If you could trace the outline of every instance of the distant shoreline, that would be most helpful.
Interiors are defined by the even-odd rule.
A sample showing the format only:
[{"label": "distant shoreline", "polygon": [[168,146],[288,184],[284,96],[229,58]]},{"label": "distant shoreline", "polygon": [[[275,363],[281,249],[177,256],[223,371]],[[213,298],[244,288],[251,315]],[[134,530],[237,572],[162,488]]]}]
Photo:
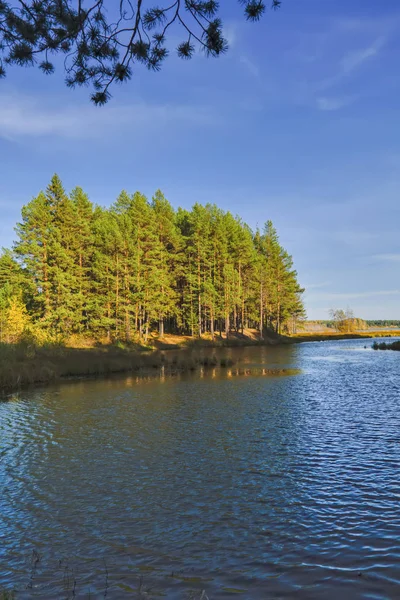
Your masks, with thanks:
[{"label": "distant shoreline", "polygon": [[327,341],[347,339],[370,339],[384,337],[400,337],[400,330],[381,330],[375,329],[373,330],[368,330],[351,333],[340,333],[336,332],[332,333],[315,333],[301,332],[288,337],[292,343],[311,341]]}]

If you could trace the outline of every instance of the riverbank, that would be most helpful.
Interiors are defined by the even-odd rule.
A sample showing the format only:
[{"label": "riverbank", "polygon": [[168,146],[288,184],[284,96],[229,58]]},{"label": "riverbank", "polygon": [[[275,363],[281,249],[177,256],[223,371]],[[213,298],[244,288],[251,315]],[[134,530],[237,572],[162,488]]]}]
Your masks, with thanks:
[{"label": "riverbank", "polygon": [[[206,337],[200,339],[187,336],[166,335],[163,339],[151,338],[147,344],[111,345],[96,346],[87,341],[87,347],[65,346],[58,345],[38,346],[26,343],[14,344],[0,344],[0,393],[5,394],[34,384],[43,385],[66,379],[107,376],[119,373],[135,373],[158,372],[163,368],[166,373],[172,373],[190,371],[202,367],[229,366],[229,359],[217,359],[212,352],[214,348],[290,344],[305,342],[312,342],[380,337],[379,332],[346,334],[301,334],[286,336],[270,333],[262,339],[255,330],[246,330],[243,334],[233,333],[229,338],[217,336],[214,340]],[[187,350],[187,352],[169,354],[169,350]],[[211,351],[205,353],[204,349]]]},{"label": "riverbank", "polygon": [[[96,344],[94,340],[82,338],[71,339],[64,345],[48,345],[40,346],[30,343],[23,342],[15,344],[0,344],[0,393],[7,393],[34,384],[46,384],[69,378],[98,377],[127,372],[154,372],[163,368],[169,373],[189,371],[202,366],[228,366],[225,359],[221,359],[224,364],[220,364],[210,351],[204,357],[203,349],[271,344],[276,344],[282,341],[279,336],[272,335],[263,341],[255,331],[249,331],[243,334],[235,333],[228,338],[218,336],[213,340],[207,337],[201,338],[194,338],[187,336],[166,335],[163,339],[151,337],[147,342],[109,345]],[[169,355],[167,351],[184,349],[190,351],[176,355]]]},{"label": "riverbank", "polygon": [[174,373],[194,370],[201,366],[210,367],[227,367],[233,364],[227,357],[218,359],[212,355],[203,356],[193,353],[169,356],[158,350],[142,350],[138,348],[120,348],[112,346],[97,348],[41,347],[28,346],[23,344],[8,345],[1,344],[0,349],[0,392],[6,393],[35,384],[47,384],[66,379],[107,376],[118,373],[159,372],[162,368],[167,373]]}]

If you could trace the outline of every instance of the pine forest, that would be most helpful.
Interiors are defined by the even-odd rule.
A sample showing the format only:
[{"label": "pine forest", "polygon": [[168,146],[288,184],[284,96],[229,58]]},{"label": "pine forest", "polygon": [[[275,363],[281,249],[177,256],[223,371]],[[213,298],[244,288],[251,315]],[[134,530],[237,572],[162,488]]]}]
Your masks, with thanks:
[{"label": "pine forest", "polygon": [[15,228],[16,240],[12,248],[3,250],[0,259],[0,341],[13,342],[28,334],[37,340],[64,339],[76,335],[104,342],[149,340],[149,336],[170,334],[198,336],[228,336],[252,328],[257,329],[262,337],[270,330],[279,333],[293,333],[298,319],[304,318],[302,294],[292,258],[281,245],[273,224],[269,220],[262,230],[253,232],[241,219],[210,204],[195,204],[190,211],[180,208],[175,210],[159,190],[150,201],[138,191],[131,195],[123,190],[109,209],[93,204],[83,190],[77,186],[68,196],[58,176],[54,175],[47,189],[23,207],[20,221]]}]

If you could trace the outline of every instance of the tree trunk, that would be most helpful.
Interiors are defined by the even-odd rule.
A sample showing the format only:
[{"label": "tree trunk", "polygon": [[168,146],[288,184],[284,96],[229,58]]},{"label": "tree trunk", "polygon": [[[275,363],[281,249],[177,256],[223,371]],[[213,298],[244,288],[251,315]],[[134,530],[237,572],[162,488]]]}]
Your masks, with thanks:
[{"label": "tree trunk", "polygon": [[139,335],[139,339],[141,340],[143,336],[142,337],[143,331],[143,324],[142,317],[140,314],[139,317],[138,323],[139,329],[138,328]]},{"label": "tree trunk", "polygon": [[214,341],[215,337],[214,326],[214,316],[213,309],[211,306],[210,323],[210,329],[212,341]]},{"label": "tree trunk", "polygon": [[164,320],[162,316],[160,316],[159,323],[159,337],[162,338],[164,337]]},{"label": "tree trunk", "polygon": [[280,315],[281,305],[279,301],[278,305],[277,316],[277,325],[276,330],[279,335],[281,331],[281,322]]},{"label": "tree trunk", "polygon": [[241,331],[242,335],[244,334],[245,316],[245,307],[244,294],[242,299],[241,316]]},{"label": "tree trunk", "polygon": [[80,316],[79,331],[83,330],[82,329],[82,326],[84,315],[83,307],[82,290],[83,268],[82,267],[83,264],[82,259],[82,253],[80,250],[79,255],[79,296],[80,312]]},{"label": "tree trunk", "polygon": [[[191,336],[194,337],[194,317],[193,298],[192,279],[190,276],[189,282],[190,302],[190,317],[191,321],[190,325],[191,329]],[[191,267],[190,256],[189,259],[189,274],[191,271]]]},{"label": "tree trunk", "polygon": [[46,318],[48,317],[50,301],[49,295],[48,280],[48,276],[47,253],[47,245],[45,241],[43,244],[44,248],[43,261],[43,273],[45,293],[45,312],[44,317]]},{"label": "tree trunk", "polygon": [[225,317],[225,333],[227,339],[229,337],[230,327],[230,321],[229,312],[226,312]]},{"label": "tree trunk", "polygon": [[110,326],[111,314],[110,293],[110,287],[109,272],[108,265],[106,266],[107,280],[106,278],[107,284],[107,339],[109,344],[111,341],[111,333]]},{"label": "tree trunk", "polygon": [[[241,332],[243,335],[243,309],[244,295],[242,287],[241,266],[241,261],[239,261],[239,299],[238,306],[241,306],[242,309],[241,314],[241,322],[240,324]],[[237,331],[239,331],[239,315],[238,313],[237,320]]]},{"label": "tree trunk", "polygon": [[200,293],[201,287],[201,280],[200,263],[200,259],[198,259],[198,336],[201,337],[202,331],[202,324],[201,303],[201,291]]},{"label": "tree trunk", "polygon": [[129,342],[131,338],[130,325],[130,312],[129,285],[129,280],[128,263],[127,265],[128,259],[128,252],[126,248],[125,253],[125,279],[124,283],[125,291],[125,328],[126,340]]},{"label": "tree trunk", "polygon": [[[136,252],[137,250],[137,255],[136,266],[137,270],[136,277],[136,293],[139,294],[140,292],[140,271],[141,267],[140,254],[140,243],[139,239],[140,231],[138,231],[138,238]],[[135,326],[136,332],[139,332],[139,338],[141,338],[141,334],[140,311],[140,306],[139,299],[136,303],[135,318]]]},{"label": "tree trunk", "polygon": [[115,312],[115,328],[116,336],[118,339],[118,322],[119,300],[119,258],[117,253],[116,262],[116,291]]}]

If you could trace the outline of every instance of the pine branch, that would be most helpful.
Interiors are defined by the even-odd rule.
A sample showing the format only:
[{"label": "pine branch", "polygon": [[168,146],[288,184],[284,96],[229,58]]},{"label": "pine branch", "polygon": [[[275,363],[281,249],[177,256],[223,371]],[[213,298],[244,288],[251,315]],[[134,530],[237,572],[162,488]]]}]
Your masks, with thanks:
[{"label": "pine branch", "polygon": [[[181,59],[189,60],[199,48],[208,56],[217,57],[227,51],[228,43],[224,36],[219,3],[215,0],[175,0],[167,6],[148,5],[151,0],[120,0],[116,23],[108,16],[106,0],[99,0],[86,9],[83,0],[18,0],[17,4],[4,0],[0,0],[0,77],[5,77],[7,65],[28,66],[38,65],[45,74],[52,74],[55,69],[49,55],[65,54],[64,67],[67,87],[90,85],[93,90],[91,98],[95,104],[102,105],[111,98],[110,90],[114,83],[121,83],[131,79],[134,65],[141,63],[150,70],[158,71],[169,54],[167,46],[167,36],[171,27],[175,26],[184,33],[184,38],[177,45],[176,52]],[[260,0],[237,0],[242,4],[245,18],[250,21],[259,21],[267,9],[265,3]],[[278,9],[282,0],[272,0],[271,9]]]}]

